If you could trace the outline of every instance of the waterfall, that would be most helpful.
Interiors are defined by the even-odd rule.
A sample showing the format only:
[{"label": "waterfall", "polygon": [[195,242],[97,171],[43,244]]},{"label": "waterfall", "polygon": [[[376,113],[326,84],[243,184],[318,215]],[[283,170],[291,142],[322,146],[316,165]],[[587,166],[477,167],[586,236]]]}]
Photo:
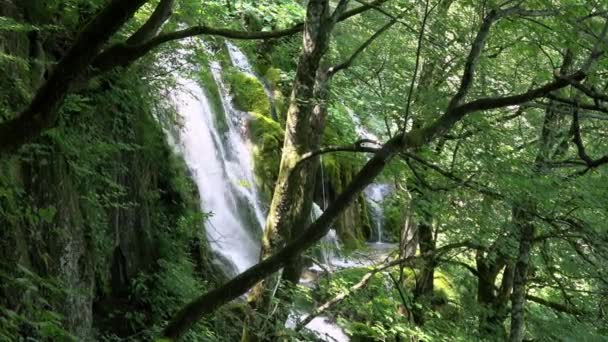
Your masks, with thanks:
[{"label": "waterfall", "polygon": [[[210,67],[220,93],[223,109],[223,113],[215,113],[204,90],[196,82],[177,76],[177,87],[172,94],[173,102],[181,119],[178,146],[186,162],[200,193],[202,211],[212,213],[205,223],[206,235],[213,250],[227,274],[234,275],[243,271],[259,261],[261,233],[266,218],[262,211],[253,173],[253,159],[246,129],[249,115],[234,108],[228,90],[221,77],[221,66],[213,61]],[[216,125],[217,120],[225,121],[225,126],[221,132]]]},{"label": "waterfall", "polygon": [[375,235],[376,236],[372,236],[371,241],[379,243],[383,242],[384,211],[382,205],[385,197],[390,193],[391,189],[390,185],[374,183],[366,187],[364,191],[364,196],[369,207],[369,211]]},{"label": "waterfall", "polygon": [[[370,237],[370,241],[378,243],[383,243],[384,212],[382,203],[387,195],[392,191],[390,185],[386,184],[374,183],[366,187],[364,191],[364,197],[369,207],[369,211],[374,235]],[[360,139],[367,139],[375,141],[379,141],[376,135],[375,135],[362,126],[361,122],[357,114],[351,109],[347,107],[347,111],[350,116],[355,127],[355,131]]]}]

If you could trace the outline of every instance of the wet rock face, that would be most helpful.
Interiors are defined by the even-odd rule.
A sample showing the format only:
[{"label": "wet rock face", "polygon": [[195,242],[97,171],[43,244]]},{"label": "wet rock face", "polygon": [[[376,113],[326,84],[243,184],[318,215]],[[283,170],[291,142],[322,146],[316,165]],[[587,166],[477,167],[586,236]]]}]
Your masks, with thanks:
[{"label": "wet rock face", "polygon": [[[45,158],[25,162],[19,159],[0,160],[0,176],[5,184],[0,183],[0,187],[24,193],[14,198],[13,211],[22,218],[0,218],[0,224],[5,230],[0,236],[2,243],[0,257],[9,273],[19,277],[22,268],[46,279],[57,279],[60,283],[60,291],[45,299],[47,305],[41,304],[40,294],[47,294],[39,283],[35,293],[23,287],[17,286],[0,288],[0,304],[27,317],[33,313],[25,311],[28,306],[41,307],[50,306],[63,317],[64,328],[80,340],[87,340],[90,336],[92,321],[92,308],[94,280],[90,248],[87,238],[87,228],[81,209],[78,191],[67,170],[66,160],[59,155],[51,155]],[[44,69],[39,66],[43,63],[31,63],[28,68],[28,61],[45,59],[41,39],[37,32],[19,31],[2,31],[0,35],[0,52],[15,58],[15,62],[6,62],[0,68],[3,75],[2,82],[12,82],[11,89],[22,87],[32,93],[42,80]],[[35,2],[27,1],[5,0],[0,5],[0,15],[22,22],[30,23],[36,21]],[[16,113],[26,102],[16,90],[10,103]],[[28,331],[27,327],[22,327],[22,333]],[[19,87],[15,87],[16,80],[20,82]],[[48,217],[39,213],[48,213]]]},{"label": "wet rock face", "polygon": [[[25,190],[29,195],[31,202],[26,204],[39,213],[45,210],[53,213],[46,218],[10,228],[22,231],[19,244],[27,246],[27,250],[17,250],[15,267],[25,267],[44,279],[57,280],[59,289],[45,299],[55,311],[63,316],[63,328],[71,334],[82,340],[88,340],[91,336],[93,295],[94,291],[94,274],[92,249],[88,240],[88,227],[82,211],[79,193],[68,170],[67,161],[58,155],[50,158],[23,164],[22,168]],[[24,303],[37,303],[39,295],[48,295],[43,291],[34,296],[29,297],[26,290],[15,292]],[[21,312],[26,316],[35,313]],[[24,306],[17,306],[9,309],[17,309]],[[21,263],[27,259],[28,263]]]}]

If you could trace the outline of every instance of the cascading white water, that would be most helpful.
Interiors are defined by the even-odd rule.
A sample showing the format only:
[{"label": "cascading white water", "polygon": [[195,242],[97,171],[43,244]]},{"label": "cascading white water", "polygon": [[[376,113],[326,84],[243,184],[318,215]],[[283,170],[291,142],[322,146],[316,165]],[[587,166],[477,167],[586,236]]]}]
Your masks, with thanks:
[{"label": "cascading white water", "polygon": [[234,176],[233,180],[237,180],[239,184],[236,188],[247,200],[250,205],[253,209],[253,213],[260,227],[264,228],[265,216],[260,206],[261,201],[255,181],[253,172],[254,168],[252,156],[252,147],[248,135],[247,125],[250,118],[249,113],[238,110],[234,107],[228,86],[224,82],[221,76],[221,66],[216,62],[211,62],[211,68],[212,74],[220,92],[222,105],[224,110],[224,120],[226,121],[228,129],[224,134],[224,145],[227,145],[228,159],[226,159],[226,163],[229,174]]},{"label": "cascading white water", "polygon": [[373,183],[366,187],[364,191],[365,198],[370,210],[371,219],[375,233],[371,240],[378,243],[384,242],[383,241],[384,211],[382,205],[383,200],[391,191],[390,185]]},{"label": "cascading white water", "polygon": [[[178,86],[171,96],[181,119],[182,126],[179,136],[179,147],[197,185],[200,194],[202,210],[213,214],[205,223],[207,236],[211,246],[228,274],[240,273],[258,261],[260,249],[260,237],[265,218],[261,208],[253,173],[253,165],[250,145],[246,135],[246,125],[249,114],[234,109],[227,87],[223,82],[221,75],[221,68],[218,63],[211,63],[211,70],[221,95],[223,113],[214,113],[204,90],[194,81],[177,77]],[[215,123],[219,120],[226,123],[221,132]]]},{"label": "cascading white water", "polygon": [[226,46],[229,53],[230,58],[233,65],[235,67],[241,71],[253,76],[255,76],[252,65],[249,62],[247,57],[237,46],[230,42],[226,40]]}]

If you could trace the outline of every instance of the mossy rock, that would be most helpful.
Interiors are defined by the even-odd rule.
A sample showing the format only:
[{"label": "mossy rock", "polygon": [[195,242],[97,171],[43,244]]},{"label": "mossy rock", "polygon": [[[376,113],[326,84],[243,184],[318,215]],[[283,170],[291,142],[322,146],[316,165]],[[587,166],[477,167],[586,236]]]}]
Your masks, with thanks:
[{"label": "mossy rock", "polygon": [[270,102],[263,85],[255,76],[238,71],[232,70],[225,73],[226,81],[230,84],[232,92],[234,96],[234,103],[236,107],[243,111],[259,113],[265,116],[270,116],[271,108]]},{"label": "mossy rock", "polygon": [[265,200],[270,201],[278,175],[281,156],[281,150],[283,143],[284,132],[279,123],[266,116],[252,111],[249,123],[249,131],[253,146],[254,170],[257,184],[260,189]]},{"label": "mossy rock", "polygon": [[278,88],[279,84],[281,81],[281,70],[277,68],[271,67],[269,67],[266,71],[264,75],[264,77],[268,82],[272,88]]},{"label": "mossy rock", "polygon": [[[434,287],[434,293],[430,301],[437,302],[446,303],[448,302],[459,303],[459,296],[449,275],[435,268],[433,285]],[[416,272],[409,268],[404,269],[405,274],[404,285],[406,288],[413,289],[416,283],[415,278]]]},{"label": "mossy rock", "polygon": [[278,119],[281,127],[285,127],[287,113],[289,106],[289,98],[284,95],[280,90],[273,90],[275,110]]}]

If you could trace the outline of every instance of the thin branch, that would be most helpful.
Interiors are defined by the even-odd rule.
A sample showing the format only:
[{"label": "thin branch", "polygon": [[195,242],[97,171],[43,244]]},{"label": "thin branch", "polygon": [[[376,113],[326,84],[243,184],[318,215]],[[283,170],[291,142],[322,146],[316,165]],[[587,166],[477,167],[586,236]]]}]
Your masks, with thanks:
[{"label": "thin branch", "polygon": [[550,308],[556,311],[576,316],[589,314],[588,312],[569,306],[559,303],[549,301],[542,298],[538,297],[528,294],[526,294],[525,298],[530,301]]},{"label": "thin branch", "polygon": [[572,124],[574,136],[573,141],[575,143],[579,157],[586,163],[587,169],[583,171],[585,172],[592,168],[595,168],[603,164],[608,163],[608,155],[602,157],[598,159],[592,159],[587,153],[581,135],[579,117],[578,110],[573,111],[573,119]]},{"label": "thin branch", "polygon": [[437,261],[444,263],[450,264],[463,267],[467,270],[473,275],[477,277],[481,276],[480,275],[476,268],[464,262],[456,260],[448,259],[440,259]]},{"label": "thin branch", "polygon": [[603,106],[596,104],[580,103],[577,101],[572,99],[568,99],[557,96],[553,94],[547,94],[546,98],[562,103],[577,107],[581,109],[600,112],[608,114],[608,107]]},{"label": "thin branch", "polygon": [[329,146],[323,147],[317,150],[305,153],[298,161],[296,165],[304,162],[316,156],[329,153],[340,152],[351,152],[376,153],[381,149],[378,147],[371,147],[363,145],[365,144],[370,144],[379,145],[379,142],[369,139],[361,139],[350,145],[338,146]]},{"label": "thin branch", "polygon": [[[451,135],[447,134],[443,136],[447,140],[454,140],[465,139],[483,131],[482,127],[475,129],[471,129],[467,131],[461,133],[457,135]],[[502,116],[497,119],[493,121],[493,124],[504,123],[519,117],[523,115],[525,107],[520,106],[516,112],[510,115]]]},{"label": "thin branch", "polygon": [[[247,40],[258,40],[282,38],[296,34],[301,32],[304,27],[304,23],[298,23],[291,27],[286,29],[270,31],[244,31],[221,28],[216,28],[203,25],[198,25],[185,29],[161,34],[140,44],[132,45],[124,43],[118,43],[108,48],[95,59],[94,66],[98,71],[106,71],[115,67],[122,66],[127,66],[148,53],[157,47],[168,42],[196,36],[205,35],[218,36],[230,39]],[[375,6],[382,4],[389,0],[377,0],[367,5],[363,5],[351,10],[343,12],[337,20],[339,22],[364,12]]]},{"label": "thin branch", "polygon": [[573,81],[572,86],[576,88],[588,96],[594,99],[603,101],[608,102],[608,95],[599,93],[593,89],[582,84],[582,83],[578,82],[574,82]]},{"label": "thin branch", "polygon": [[347,7],[350,0],[339,0],[339,2],[334,10],[334,11],[332,14],[332,19],[334,22],[335,23],[340,17],[343,14]]},{"label": "thin branch", "polygon": [[501,18],[512,15],[527,16],[544,16],[556,13],[553,11],[544,11],[526,10],[522,9],[518,6],[514,6],[509,8],[500,10],[491,10],[484,19],[480,28],[474,40],[470,51],[465,63],[463,74],[460,85],[457,92],[451,99],[446,112],[450,112],[458,106],[466,96],[472,85],[476,67],[489,35],[492,25]]},{"label": "thin branch", "polygon": [[[422,47],[422,41],[426,27],[427,20],[430,13],[429,8],[429,0],[425,0],[424,16],[422,22],[421,27],[418,38],[414,71],[410,83],[410,88],[409,88],[404,117],[404,127],[407,127],[407,121],[409,117],[410,111],[410,107],[414,88],[416,79],[418,74],[418,70],[420,65],[420,58]],[[402,133],[405,134],[405,128]]]},{"label": "thin branch", "polygon": [[358,282],[316,308],[309,314],[297,323],[295,330],[299,331],[312,321],[313,319],[337,304],[341,302],[349,296],[358,291],[365,288],[373,278],[374,275],[386,269],[400,264],[405,261],[401,258],[400,260],[396,260],[384,265],[374,267],[374,268],[363,276]]},{"label": "thin branch", "polygon": [[476,100],[457,106],[451,111],[447,112],[432,124],[424,128],[423,136],[428,138],[442,133],[467,114],[478,111],[488,110],[523,104],[544,96],[556,90],[566,87],[573,80],[583,80],[587,75],[580,70],[568,76],[562,77],[558,77],[554,80],[540,87],[532,89],[524,93],[509,96],[484,98]]},{"label": "thin branch", "polygon": [[406,158],[414,160],[423,165],[435,171],[441,175],[456,182],[460,185],[464,186],[482,194],[490,196],[498,199],[502,199],[505,197],[503,195],[498,193],[491,190],[487,187],[477,183],[473,182],[471,178],[467,179],[463,179],[457,176],[451,172],[447,171],[436,165],[429,162],[415,154],[410,152],[403,152],[400,154]]},{"label": "thin branch", "polygon": [[351,66],[354,61],[366,48],[370,46],[375,39],[376,39],[396,23],[396,20],[392,20],[386,24],[377,31],[355,50],[355,52],[345,61],[337,65],[330,67],[327,72],[330,77],[339,71],[343,70]]},{"label": "thin branch", "polygon": [[[378,5],[372,5],[373,9],[378,12],[392,19],[396,20],[399,24],[403,26],[409,31],[413,33],[417,34],[419,31],[407,22],[401,19],[397,16],[388,12],[388,11],[384,9]],[[430,39],[424,36],[424,40],[439,48],[443,48],[443,46],[435,41],[435,39]],[[360,0],[355,1],[363,5],[371,5],[364,1]]]},{"label": "thin branch", "polygon": [[492,9],[484,19],[480,28],[477,33],[468,56],[465,62],[464,69],[459,88],[450,101],[448,106],[446,112],[450,112],[459,105],[467,94],[472,85],[476,67],[490,32],[490,29],[495,21],[497,21],[500,17],[500,13]]},{"label": "thin branch", "polygon": [[463,241],[446,245],[429,252],[422,255],[411,256],[394,260],[374,267],[360,279],[360,281],[350,287],[343,292],[334,297],[320,306],[299,322],[297,324],[295,330],[299,331],[309,323],[316,317],[326,311],[333,306],[339,303],[352,294],[366,287],[375,274],[398,265],[411,264],[418,260],[426,258],[438,258],[452,250],[465,247],[475,249],[484,248],[470,241]]}]

